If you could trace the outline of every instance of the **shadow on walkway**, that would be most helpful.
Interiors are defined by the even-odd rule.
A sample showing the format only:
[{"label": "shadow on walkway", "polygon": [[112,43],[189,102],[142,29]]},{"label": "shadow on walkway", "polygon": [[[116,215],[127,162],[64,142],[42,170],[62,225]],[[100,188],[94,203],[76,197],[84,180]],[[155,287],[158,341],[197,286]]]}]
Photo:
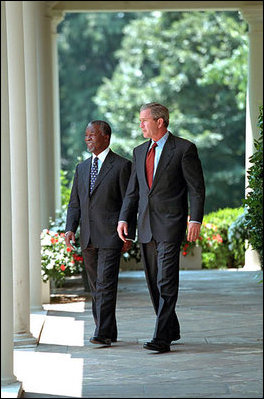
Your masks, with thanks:
[{"label": "shadow on walkway", "polygon": [[15,350],[15,375],[23,384],[24,398],[68,398],[72,397],[101,398],[263,398],[262,378],[263,374],[262,356],[263,352],[262,329],[263,323],[262,292],[262,272],[256,271],[202,270],[200,271],[181,271],[179,297],[176,310],[180,321],[182,339],[171,346],[171,352],[160,354],[156,352],[147,351],[142,348],[143,342],[152,338],[155,319],[143,272],[137,271],[120,273],[117,306],[117,319],[119,330],[118,342],[109,347],[103,347],[91,344],[89,340],[94,331],[90,297],[85,294],[81,286],[64,288],[66,297],[79,291],[79,299],[66,303],[53,303],[44,305],[47,313],[39,344],[36,348],[23,348]]}]

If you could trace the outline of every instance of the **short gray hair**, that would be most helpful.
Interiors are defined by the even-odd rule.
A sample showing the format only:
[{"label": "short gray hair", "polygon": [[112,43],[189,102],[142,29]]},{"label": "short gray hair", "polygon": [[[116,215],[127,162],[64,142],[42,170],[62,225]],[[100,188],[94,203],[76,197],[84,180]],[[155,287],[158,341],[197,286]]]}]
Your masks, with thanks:
[{"label": "short gray hair", "polygon": [[145,109],[150,109],[152,115],[154,120],[156,120],[160,118],[162,118],[166,127],[169,125],[169,112],[167,108],[165,106],[155,102],[151,102],[153,103],[148,103],[141,106],[140,111],[147,110]]}]

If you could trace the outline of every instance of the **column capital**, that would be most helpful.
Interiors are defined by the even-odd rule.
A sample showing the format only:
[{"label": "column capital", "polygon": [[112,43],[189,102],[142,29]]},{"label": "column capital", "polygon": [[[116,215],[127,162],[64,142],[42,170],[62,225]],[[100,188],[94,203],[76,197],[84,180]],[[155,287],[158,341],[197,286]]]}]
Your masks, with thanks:
[{"label": "column capital", "polygon": [[262,5],[259,5],[255,6],[247,6],[240,8],[241,15],[248,24],[249,26],[249,32],[263,32],[263,7]]},{"label": "column capital", "polygon": [[52,33],[56,34],[57,32],[57,27],[59,24],[59,23],[63,21],[65,17],[65,12],[63,11],[58,10],[54,10],[50,8],[47,8],[46,16],[51,19],[51,29]]}]

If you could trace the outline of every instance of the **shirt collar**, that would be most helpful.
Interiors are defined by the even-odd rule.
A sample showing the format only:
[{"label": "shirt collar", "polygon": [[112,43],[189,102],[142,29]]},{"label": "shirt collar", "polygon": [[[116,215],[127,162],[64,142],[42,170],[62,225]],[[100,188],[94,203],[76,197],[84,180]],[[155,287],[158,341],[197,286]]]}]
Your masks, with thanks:
[{"label": "shirt collar", "polygon": [[92,160],[93,162],[95,157],[99,158],[99,160],[103,163],[110,150],[110,148],[108,147],[98,155],[97,156],[94,154],[92,154]]},{"label": "shirt collar", "polygon": [[[157,142],[156,140],[157,145],[162,147],[165,143],[169,135],[169,134],[168,130]],[[152,138],[151,143],[151,148],[152,146],[155,142]]]}]

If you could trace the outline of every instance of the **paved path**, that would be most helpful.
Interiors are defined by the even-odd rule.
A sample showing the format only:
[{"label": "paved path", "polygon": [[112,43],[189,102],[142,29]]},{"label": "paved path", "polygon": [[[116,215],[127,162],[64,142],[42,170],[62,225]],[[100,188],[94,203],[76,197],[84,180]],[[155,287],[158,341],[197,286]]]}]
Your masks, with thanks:
[{"label": "paved path", "polygon": [[60,398],[64,397],[107,398],[263,398],[262,336],[263,332],[262,283],[262,272],[240,271],[203,270],[201,271],[180,271],[180,289],[177,310],[181,326],[182,339],[173,345],[170,352],[161,354],[142,349],[143,342],[152,338],[155,319],[144,277],[143,272],[124,272],[120,273],[117,312],[117,317],[119,328],[118,342],[109,347],[102,347],[89,343],[89,337],[93,334],[94,325],[91,313],[91,301],[44,305],[48,311],[39,344],[36,348],[15,349],[15,374],[19,380],[23,382],[24,398]]}]

